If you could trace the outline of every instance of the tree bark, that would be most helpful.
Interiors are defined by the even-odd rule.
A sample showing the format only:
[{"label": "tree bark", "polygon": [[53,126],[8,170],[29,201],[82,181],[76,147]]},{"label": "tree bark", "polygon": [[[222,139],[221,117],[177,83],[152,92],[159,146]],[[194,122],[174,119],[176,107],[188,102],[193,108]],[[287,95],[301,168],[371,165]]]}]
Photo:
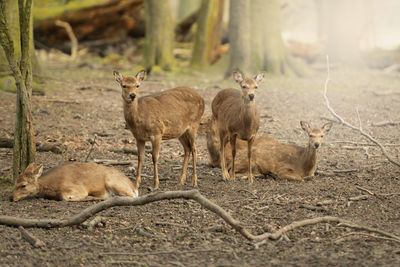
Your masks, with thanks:
[{"label": "tree bark", "polygon": [[145,2],[146,22],[146,30],[145,45],[144,64],[146,69],[149,73],[153,67],[158,66],[162,69],[167,71],[171,70],[173,63],[173,38],[174,32],[171,13],[170,6],[168,1],[148,0]]},{"label": "tree bark", "polygon": [[219,56],[218,50],[221,43],[221,31],[223,12],[224,4],[224,0],[202,0],[198,19],[197,24],[197,30],[192,54],[191,65],[194,68],[202,69],[208,65],[214,63]]},{"label": "tree bark", "polygon": [[281,33],[281,0],[275,0],[261,1],[257,0],[255,1],[251,1],[253,18],[251,28],[252,34],[252,38],[256,38],[256,41],[252,42],[252,61],[254,64],[252,67],[253,71],[259,71],[259,68],[273,74],[278,74],[302,76],[306,75],[308,72],[306,66],[292,57],[284,45]]},{"label": "tree bark", "polygon": [[229,64],[226,76],[227,77],[231,76],[233,70],[239,69],[245,72],[249,72],[250,68],[250,31],[249,33],[250,25],[250,5],[251,1],[245,0],[230,0],[229,21],[229,42],[230,46],[229,53]]},{"label": "tree bark", "polygon": [[0,43],[3,48],[17,85],[16,116],[14,139],[13,162],[13,176],[14,180],[18,177],[19,173],[25,169],[30,162],[34,162],[36,149],[35,148],[33,124],[31,109],[32,77],[30,51],[30,42],[31,36],[30,31],[32,0],[19,0],[18,3],[19,10],[20,32],[21,51],[20,56],[20,63],[17,62],[18,54],[15,49],[14,43],[7,25],[6,16],[7,5],[5,1],[0,1],[0,9],[2,13],[0,17]]}]

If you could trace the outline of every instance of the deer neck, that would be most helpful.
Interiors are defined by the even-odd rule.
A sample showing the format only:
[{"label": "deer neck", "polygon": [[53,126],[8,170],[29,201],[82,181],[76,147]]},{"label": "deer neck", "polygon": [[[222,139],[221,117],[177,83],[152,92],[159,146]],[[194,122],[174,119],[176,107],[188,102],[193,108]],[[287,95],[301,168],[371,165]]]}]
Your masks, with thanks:
[{"label": "deer neck", "polygon": [[124,100],[123,99],[124,105],[123,103],[124,115],[125,119],[128,125],[135,125],[139,119],[139,111],[138,113],[139,107],[138,98],[136,97],[134,101],[130,103],[128,103]]},{"label": "deer neck", "polygon": [[317,149],[316,149],[311,145],[309,145],[304,149],[302,157],[303,160],[302,165],[305,172],[305,175],[310,176],[308,175],[313,175],[316,167],[317,155]]},{"label": "deer neck", "polygon": [[240,113],[241,120],[245,123],[246,126],[249,126],[255,119],[258,115],[258,111],[256,105],[255,106],[255,101],[251,101],[247,102],[245,101],[241,108]]}]

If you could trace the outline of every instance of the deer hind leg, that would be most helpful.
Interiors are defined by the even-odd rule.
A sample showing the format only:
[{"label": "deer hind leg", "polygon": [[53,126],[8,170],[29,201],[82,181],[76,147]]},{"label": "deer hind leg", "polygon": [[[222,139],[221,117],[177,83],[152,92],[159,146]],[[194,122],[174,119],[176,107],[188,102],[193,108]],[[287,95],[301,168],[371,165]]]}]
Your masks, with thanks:
[{"label": "deer hind leg", "polygon": [[158,162],[160,146],[161,141],[162,137],[160,136],[156,136],[152,138],[151,137],[152,149],[152,157],[154,173],[154,188],[157,189],[158,189],[159,185],[158,170]]},{"label": "deer hind leg", "polygon": [[249,172],[248,179],[250,183],[253,183],[252,165],[252,146],[254,142],[255,138],[253,136],[252,138],[248,140],[248,168]]},{"label": "deer hind leg", "polygon": [[137,175],[136,180],[136,188],[139,188],[141,180],[141,173],[143,162],[144,154],[145,142],[140,140],[135,140],[137,141],[138,159]]},{"label": "deer hind leg", "polygon": [[89,197],[87,190],[86,190],[83,188],[77,187],[73,187],[75,188],[70,188],[62,193],[61,199],[63,200],[70,201],[84,201],[91,200],[93,199]]},{"label": "deer hind leg", "polygon": [[190,145],[189,137],[187,132],[186,132],[178,138],[184,149],[184,158],[183,162],[182,173],[180,179],[180,184],[183,185],[184,185],[186,180],[188,163],[190,155],[191,148]]},{"label": "deer hind leg", "polygon": [[234,136],[231,136],[230,141],[231,146],[232,160],[230,172],[230,176],[232,180],[235,180],[235,167],[236,149],[236,140],[237,136],[236,135],[232,135]]},{"label": "deer hind leg", "polygon": [[222,134],[220,132],[220,159],[222,174],[222,179],[224,180],[228,179],[229,175],[226,164],[225,153],[225,147],[228,142],[228,138]]},{"label": "deer hind leg", "polygon": [[197,128],[193,129],[192,129],[187,132],[188,140],[189,142],[192,155],[193,173],[192,180],[192,184],[193,186],[197,186],[197,174],[196,170],[197,158],[196,139]]},{"label": "deer hind leg", "polygon": [[105,184],[107,191],[112,192],[110,193],[116,194],[122,196],[137,197],[137,192],[134,192],[130,184],[126,183],[122,178],[126,178],[124,177],[113,177],[115,178],[110,178],[106,179],[106,183]]}]

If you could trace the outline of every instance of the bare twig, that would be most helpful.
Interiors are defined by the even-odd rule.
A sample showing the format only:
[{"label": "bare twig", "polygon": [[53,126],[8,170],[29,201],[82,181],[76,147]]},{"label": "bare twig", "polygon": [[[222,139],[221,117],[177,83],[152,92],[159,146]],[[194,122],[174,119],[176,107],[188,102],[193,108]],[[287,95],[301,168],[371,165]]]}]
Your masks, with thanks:
[{"label": "bare twig", "polygon": [[353,235],[365,236],[378,239],[386,240],[395,242],[400,243],[400,241],[396,239],[385,237],[378,236],[370,234],[357,232],[353,232],[346,234],[340,237],[335,240],[335,243],[338,243],[345,239],[347,237]]},{"label": "bare twig", "polygon": [[349,201],[355,201],[366,200],[368,199],[368,195],[358,195],[360,196],[349,197]]},{"label": "bare twig", "polygon": [[123,161],[115,160],[99,159],[94,159],[93,162],[98,163],[100,163],[106,165],[131,165],[132,163],[132,161]]},{"label": "bare twig", "polygon": [[62,27],[65,29],[71,41],[71,58],[72,60],[76,59],[76,58],[78,54],[78,41],[69,23],[64,21],[58,20],[56,20],[55,23],[57,26]]},{"label": "bare twig", "polygon": [[30,233],[21,226],[19,226],[18,229],[20,232],[22,237],[27,241],[34,247],[43,247],[45,246],[44,242],[39,239]]},{"label": "bare twig", "polygon": [[395,192],[393,193],[385,193],[387,194],[377,193],[373,192],[365,188],[358,186],[356,186],[356,188],[369,194],[373,196],[379,197],[388,196],[396,195],[400,195],[400,193]]},{"label": "bare twig", "polygon": [[324,91],[324,92],[323,96],[327,107],[331,114],[342,124],[354,130],[359,131],[361,135],[362,135],[378,146],[381,150],[383,154],[388,160],[388,161],[397,166],[400,167],[400,163],[391,158],[387,153],[386,148],[370,135],[364,132],[361,127],[358,128],[347,122],[334,111],[330,104],[327,94],[328,85],[330,80],[330,70],[329,61],[329,57],[328,55],[326,56],[327,62],[327,78],[325,82]]},{"label": "bare twig", "polygon": [[395,122],[385,121],[381,121],[383,122],[372,123],[372,126],[378,127],[391,126],[395,126],[400,125],[400,122]]},{"label": "bare twig", "polygon": [[91,142],[91,146],[89,151],[86,157],[84,162],[88,162],[88,159],[93,150],[95,144],[97,144],[96,139],[97,135],[95,133],[93,141]]},{"label": "bare twig", "polygon": [[226,211],[200,194],[199,190],[192,190],[188,191],[177,191],[157,192],[136,198],[122,197],[115,197],[108,200],[97,203],[85,209],[81,212],[71,217],[59,219],[27,219],[10,216],[0,216],[0,225],[46,228],[62,227],[76,225],[82,223],[95,214],[106,209],[117,206],[132,206],[143,205],[154,202],[163,200],[180,199],[191,199],[199,203],[202,207],[211,211],[218,215],[228,224],[240,234],[249,240],[258,242],[265,239],[276,240],[280,239],[284,233],[300,227],[322,223],[339,223],[347,227],[373,232],[396,239],[400,241],[400,237],[394,235],[379,229],[358,225],[337,217],[327,216],[297,221],[283,227],[272,233],[267,232],[259,235],[253,235],[245,228],[241,222],[236,220]]}]

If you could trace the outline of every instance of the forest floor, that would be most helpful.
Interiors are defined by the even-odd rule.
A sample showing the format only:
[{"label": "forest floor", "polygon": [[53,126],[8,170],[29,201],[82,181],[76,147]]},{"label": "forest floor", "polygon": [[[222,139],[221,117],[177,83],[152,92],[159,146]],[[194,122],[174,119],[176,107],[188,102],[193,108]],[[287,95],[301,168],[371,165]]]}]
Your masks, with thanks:
[{"label": "forest floor", "polygon": [[[27,229],[46,244],[44,248],[34,248],[20,236],[18,229],[0,225],[0,266],[81,266],[130,265],[155,266],[319,266],[323,265],[400,266],[400,243],[391,240],[381,239],[379,235],[330,224],[320,224],[303,227],[287,233],[287,237],[276,241],[270,241],[256,249],[252,243],[236,232],[219,217],[193,201],[173,200],[132,207],[114,207],[98,214],[105,218],[106,224],[91,231],[78,226],[49,229]],[[335,122],[318,152],[317,175],[312,180],[301,183],[256,176],[253,185],[242,179],[228,182],[221,181],[219,168],[209,167],[205,136],[198,135],[198,191],[223,208],[255,234],[267,232],[271,227],[277,229],[295,221],[329,215],[335,216],[360,224],[381,229],[400,236],[400,196],[396,194],[376,197],[359,190],[357,186],[381,194],[400,193],[400,169],[388,162],[379,149],[356,132]],[[55,64],[48,63],[48,80],[55,88],[44,96],[33,95],[33,113],[37,143],[60,144],[63,153],[37,152],[37,163],[43,163],[46,170],[65,161],[106,160],[131,161],[132,165],[115,166],[133,180],[137,162],[137,155],[112,152],[136,148],[135,139],[125,127],[120,90],[112,75],[112,68],[91,69],[89,65]],[[334,110],[346,120],[358,126],[355,108],[358,107],[364,130],[378,139],[395,159],[400,160],[400,74],[366,70],[340,70],[332,67],[328,95]],[[308,121],[313,127],[319,127],[329,120],[333,120],[323,101],[324,69],[322,65],[312,78],[300,78],[266,77],[255,98],[261,114],[260,135],[268,135],[284,143],[306,145],[308,137],[300,128],[299,120]],[[27,218],[63,218],[76,214],[94,202],[73,203],[34,198],[10,203],[12,184],[6,180],[11,175],[12,149],[0,148],[0,214]],[[151,76],[139,87],[141,96],[179,85],[191,85],[205,98],[206,114],[210,114],[210,103],[220,89],[226,87],[238,88],[231,78],[225,81],[205,74],[194,76],[171,77]],[[183,157],[183,149],[177,140],[162,141],[159,164],[160,190],[191,190],[191,163],[186,186],[178,185]],[[15,94],[0,92],[0,137],[12,138],[15,109]],[[148,194],[153,184],[150,146],[146,146],[146,156],[139,195]],[[326,200],[328,204],[313,210],[304,207]],[[385,121],[396,122],[397,125],[374,126]],[[348,198],[365,195],[365,199],[351,202]],[[97,143],[89,155],[95,135]],[[123,74],[128,74],[128,70],[121,70]]]}]

